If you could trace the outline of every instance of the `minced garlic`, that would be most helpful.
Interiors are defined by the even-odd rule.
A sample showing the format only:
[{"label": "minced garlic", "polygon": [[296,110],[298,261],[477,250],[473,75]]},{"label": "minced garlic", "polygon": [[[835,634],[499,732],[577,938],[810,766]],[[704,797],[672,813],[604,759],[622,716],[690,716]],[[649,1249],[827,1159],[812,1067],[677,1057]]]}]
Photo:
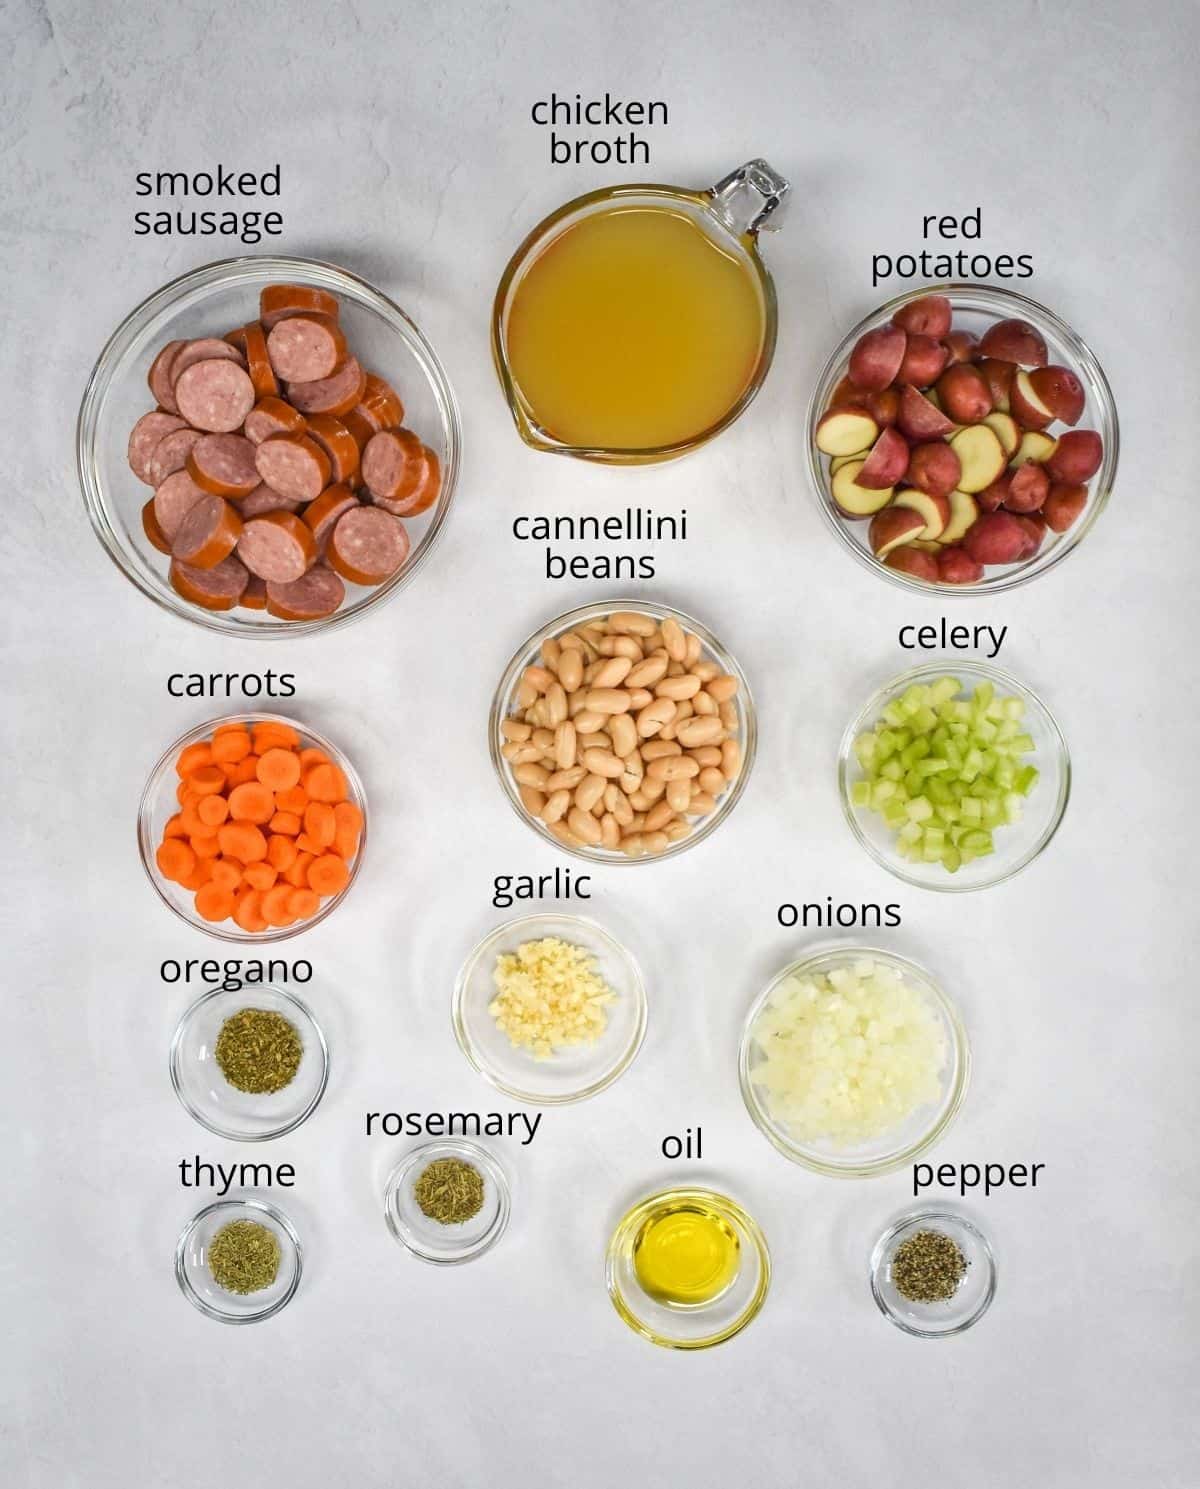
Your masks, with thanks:
[{"label": "minced garlic", "polygon": [[595,958],[585,949],[553,937],[523,943],[513,952],[498,956],[493,976],[497,996],[489,1003],[489,1012],[514,1047],[528,1049],[538,1060],[551,1058],[557,1049],[594,1042],[607,1028],[607,1006],[617,997],[597,972]]}]

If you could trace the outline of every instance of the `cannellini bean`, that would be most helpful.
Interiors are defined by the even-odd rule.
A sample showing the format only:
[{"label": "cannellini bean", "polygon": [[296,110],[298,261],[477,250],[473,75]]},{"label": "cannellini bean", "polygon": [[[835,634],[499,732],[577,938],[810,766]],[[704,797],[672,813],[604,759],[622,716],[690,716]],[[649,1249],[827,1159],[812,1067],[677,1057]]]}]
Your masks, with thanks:
[{"label": "cannellini bean", "polygon": [[541,645],[540,651],[543,663],[547,669],[556,672],[559,659],[561,655],[561,644],[556,638],[546,638]]},{"label": "cannellini bean", "polygon": [[716,809],[717,801],[713,796],[705,792],[699,792],[692,796],[691,801],[686,811],[691,815],[703,816],[707,815]]},{"label": "cannellini bean", "polygon": [[682,745],[689,747],[708,745],[721,740],[724,734],[724,728],[718,716],[710,717],[694,717],[685,720],[677,726],[677,737]]},{"label": "cannellini bean", "polygon": [[675,661],[684,662],[687,652],[687,637],[677,621],[669,617],[662,621],[661,628],[664,646],[670,658]]},{"label": "cannellini bean", "polygon": [[720,795],[726,787],[727,781],[721,770],[709,765],[701,770],[697,779],[702,792],[712,797]]},{"label": "cannellini bean", "polygon": [[694,663],[700,660],[702,647],[699,637],[693,633],[687,633],[686,644],[685,665],[690,669]]},{"label": "cannellini bean", "polygon": [[670,840],[664,831],[644,833],[642,838],[644,849],[647,854],[655,854],[663,852],[669,846]]},{"label": "cannellini bean", "polygon": [[575,789],[574,800],[576,806],[586,812],[591,813],[592,809],[602,798],[606,780],[603,776],[590,773],[585,775],[583,779]]},{"label": "cannellini bean", "polygon": [[692,788],[690,780],[682,779],[669,782],[667,786],[666,799],[673,813],[682,814],[688,810],[692,800]]},{"label": "cannellini bean", "polygon": [[615,801],[610,808],[611,814],[623,828],[628,828],[634,819],[634,810],[628,797],[618,789]]},{"label": "cannellini bean", "polygon": [[720,675],[720,668],[716,663],[705,660],[699,660],[693,664],[689,670],[699,677],[707,687],[708,682]]},{"label": "cannellini bean", "polygon": [[576,726],[568,720],[559,724],[554,736],[555,763],[559,769],[567,769],[576,762]]},{"label": "cannellini bean", "polygon": [[592,688],[587,695],[589,709],[606,715],[627,712],[630,707],[630,695],[628,691],[617,689],[608,689]]},{"label": "cannellini bean", "polygon": [[696,759],[702,770],[708,767],[719,767],[721,762],[720,748],[714,745],[691,749],[687,752]]},{"label": "cannellini bean", "polygon": [[689,757],[681,755],[664,757],[651,761],[647,767],[647,779],[665,783],[675,780],[698,776],[699,766]]},{"label": "cannellini bean", "polygon": [[612,850],[618,849],[620,844],[620,826],[614,815],[610,813],[605,813],[600,820],[601,836],[602,845],[606,848]]},{"label": "cannellini bean", "polygon": [[722,774],[727,781],[732,782],[738,774],[740,767],[740,748],[735,740],[729,739],[722,744]]},{"label": "cannellini bean", "polygon": [[618,655],[603,663],[597,671],[592,681],[594,687],[602,689],[616,689],[623,683],[631,669],[633,664],[630,658]]},{"label": "cannellini bean", "polygon": [[569,828],[566,823],[559,821],[548,825],[548,829],[553,835],[567,846],[573,848],[581,846],[581,840]]},{"label": "cannellini bean", "polygon": [[625,679],[625,685],[630,689],[650,688],[666,675],[668,660],[665,656],[650,656],[632,668]]},{"label": "cannellini bean", "polygon": [[565,789],[558,789],[546,797],[544,806],[540,814],[543,820],[548,825],[561,820],[569,809],[571,803],[570,792]]},{"label": "cannellini bean", "polygon": [[567,816],[567,826],[580,840],[594,846],[599,845],[602,841],[602,833],[600,825],[590,813],[576,806],[571,808]]},{"label": "cannellini bean", "polygon": [[707,693],[719,703],[728,701],[734,697],[738,690],[738,679],[730,674],[723,674],[706,681],[705,688]]},{"label": "cannellini bean", "polygon": [[655,804],[646,814],[645,827],[646,831],[655,831],[665,826],[674,816],[674,810],[668,801],[664,799]]},{"label": "cannellini bean", "polygon": [[512,718],[506,718],[501,725],[501,731],[506,740],[519,743],[527,741],[531,738],[532,730],[530,725]]},{"label": "cannellini bean", "polygon": [[587,773],[582,764],[577,764],[567,769],[556,772],[549,776],[546,783],[546,789],[551,792],[562,789],[573,790],[584,778]]},{"label": "cannellini bean", "polygon": [[669,676],[656,685],[654,690],[657,697],[678,700],[691,699],[701,688],[700,679],[689,673],[676,677]]},{"label": "cannellini bean", "polygon": [[718,704],[706,691],[702,690],[696,693],[691,701],[694,713],[709,717],[718,717]]},{"label": "cannellini bean", "polygon": [[527,666],[522,676],[523,680],[529,683],[539,693],[544,693],[556,680],[553,674],[544,667],[536,666]]},{"label": "cannellini bean", "polygon": [[646,851],[643,836],[639,833],[630,833],[622,838],[620,845],[621,851],[631,857],[643,857]]},{"label": "cannellini bean", "polygon": [[733,734],[739,727],[739,719],[736,706],[730,699],[719,704],[719,716],[726,729]]},{"label": "cannellini bean", "polygon": [[649,704],[638,713],[636,721],[639,736],[645,739],[656,734],[673,719],[677,710],[674,700],[663,698]]},{"label": "cannellini bean", "polygon": [[641,752],[643,760],[648,764],[654,760],[669,756],[677,756],[683,753],[682,747],[677,741],[671,740],[654,739],[643,745]]},{"label": "cannellini bean", "polygon": [[[559,681],[568,694],[575,693],[579,688],[582,680],[584,665],[578,646],[582,644],[571,632],[563,640],[563,649],[559,660],[558,671]],[[567,649],[568,640],[574,641],[578,644]]]},{"label": "cannellini bean", "polygon": [[532,815],[539,815],[545,807],[546,796],[538,789],[524,785],[519,788],[519,796],[526,810]]},{"label": "cannellini bean", "polygon": [[566,694],[560,683],[556,679],[546,691],[546,700],[547,724],[552,729],[557,727],[568,715],[568,707]]},{"label": "cannellini bean", "polygon": [[596,775],[615,780],[625,773],[625,765],[621,758],[609,751],[602,749],[593,748],[585,751],[583,757],[583,764],[588,771]]},{"label": "cannellini bean", "polygon": [[636,724],[629,713],[612,715],[607,729],[612,740],[614,753],[623,759],[631,755],[638,748],[638,736]]},{"label": "cannellini bean", "polygon": [[513,770],[513,775],[518,784],[535,787],[540,790],[544,790],[550,774],[543,766],[530,762],[517,765]]},{"label": "cannellini bean", "polygon": [[658,628],[657,622],[649,616],[636,612],[614,612],[608,619],[609,628],[614,633],[645,637],[652,636]]},{"label": "cannellini bean", "polygon": [[685,821],[676,820],[665,829],[666,835],[671,842],[682,840],[691,833],[691,825]]}]

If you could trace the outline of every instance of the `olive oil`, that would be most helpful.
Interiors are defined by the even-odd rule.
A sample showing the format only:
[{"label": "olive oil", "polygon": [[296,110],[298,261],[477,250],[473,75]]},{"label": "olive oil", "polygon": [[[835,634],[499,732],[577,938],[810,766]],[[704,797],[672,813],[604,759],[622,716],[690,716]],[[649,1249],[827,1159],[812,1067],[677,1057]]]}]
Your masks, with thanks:
[{"label": "olive oil", "polygon": [[732,238],[723,243],[683,208],[666,205],[618,205],[577,218],[545,246],[524,272],[511,298],[505,332],[510,373],[531,418],[550,438],[571,447],[617,451],[647,451],[689,443],[720,423],[752,385],[764,353],[766,314],[760,280]]},{"label": "olive oil", "polygon": [[656,1301],[673,1306],[694,1307],[708,1304],[725,1292],[737,1276],[740,1264],[740,1245],[737,1233],[720,1211],[696,1201],[675,1204],[653,1212],[643,1224],[633,1243],[634,1268],[641,1287]]}]

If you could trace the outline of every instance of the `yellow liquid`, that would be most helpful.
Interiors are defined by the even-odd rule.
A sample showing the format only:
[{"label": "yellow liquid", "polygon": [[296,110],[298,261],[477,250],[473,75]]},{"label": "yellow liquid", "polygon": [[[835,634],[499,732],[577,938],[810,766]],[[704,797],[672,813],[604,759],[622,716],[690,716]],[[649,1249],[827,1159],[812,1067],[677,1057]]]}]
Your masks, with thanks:
[{"label": "yellow liquid", "polygon": [[690,1306],[707,1304],[726,1290],[737,1275],[740,1261],[740,1244],[736,1232],[720,1213],[694,1204],[650,1216],[635,1239],[633,1248],[635,1272],[644,1291],[659,1302]]},{"label": "yellow liquid", "polygon": [[670,207],[617,207],[585,216],[553,239],[526,271],[511,301],[506,328],[508,366],[536,425],[563,444],[615,450],[645,450],[692,441],[722,419],[744,394],[757,370],[763,349],[765,317],[761,287],[752,267],[705,232],[689,215]]}]

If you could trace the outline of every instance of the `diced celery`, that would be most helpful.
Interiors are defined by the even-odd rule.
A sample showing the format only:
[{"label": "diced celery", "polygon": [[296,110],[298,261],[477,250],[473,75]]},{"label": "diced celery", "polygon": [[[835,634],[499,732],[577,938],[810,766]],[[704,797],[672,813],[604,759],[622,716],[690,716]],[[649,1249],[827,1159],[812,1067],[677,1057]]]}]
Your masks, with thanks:
[{"label": "diced celery", "polygon": [[1018,733],[1011,739],[1011,746],[1014,752],[1023,754],[1032,752],[1035,748],[1033,738],[1027,733]]},{"label": "diced celery", "polygon": [[1024,795],[1029,796],[1036,785],[1039,778],[1039,773],[1036,767],[1030,765],[1024,767],[1018,772],[1016,782],[1016,789]]},{"label": "diced celery", "polygon": [[903,778],[905,771],[902,763],[899,759],[893,758],[886,761],[879,770],[878,775],[883,778],[899,781]]},{"label": "diced celery", "polygon": [[909,821],[899,830],[899,840],[905,843],[916,843],[922,839],[924,830],[918,822]]},{"label": "diced celery", "polygon": [[899,702],[894,701],[888,704],[883,711],[883,716],[887,723],[894,728],[902,726],[908,718],[908,713]]},{"label": "diced celery", "polygon": [[852,805],[860,808],[869,806],[871,801],[872,787],[870,782],[866,780],[852,782],[850,794]]},{"label": "diced celery", "polygon": [[913,822],[925,821],[933,815],[933,807],[930,801],[924,796],[919,796],[908,802],[906,809],[909,820]]},{"label": "diced celery", "polygon": [[962,855],[955,846],[946,846],[941,855],[941,861],[944,868],[951,873],[957,872],[962,862]]},{"label": "diced celery", "polygon": [[1015,696],[1010,696],[1002,699],[1005,717],[1012,720],[1019,720],[1024,717],[1025,709],[1025,703],[1022,698]]},{"label": "diced celery", "polygon": [[929,689],[929,702],[935,706],[953,700],[961,689],[960,680],[948,675],[937,680]]},{"label": "diced celery", "polygon": [[994,684],[986,680],[977,685],[971,701],[977,713],[986,710],[993,700],[995,692]]},{"label": "diced celery", "polygon": [[923,706],[912,718],[913,727],[925,734],[934,729],[937,723],[937,715],[927,706]]}]

